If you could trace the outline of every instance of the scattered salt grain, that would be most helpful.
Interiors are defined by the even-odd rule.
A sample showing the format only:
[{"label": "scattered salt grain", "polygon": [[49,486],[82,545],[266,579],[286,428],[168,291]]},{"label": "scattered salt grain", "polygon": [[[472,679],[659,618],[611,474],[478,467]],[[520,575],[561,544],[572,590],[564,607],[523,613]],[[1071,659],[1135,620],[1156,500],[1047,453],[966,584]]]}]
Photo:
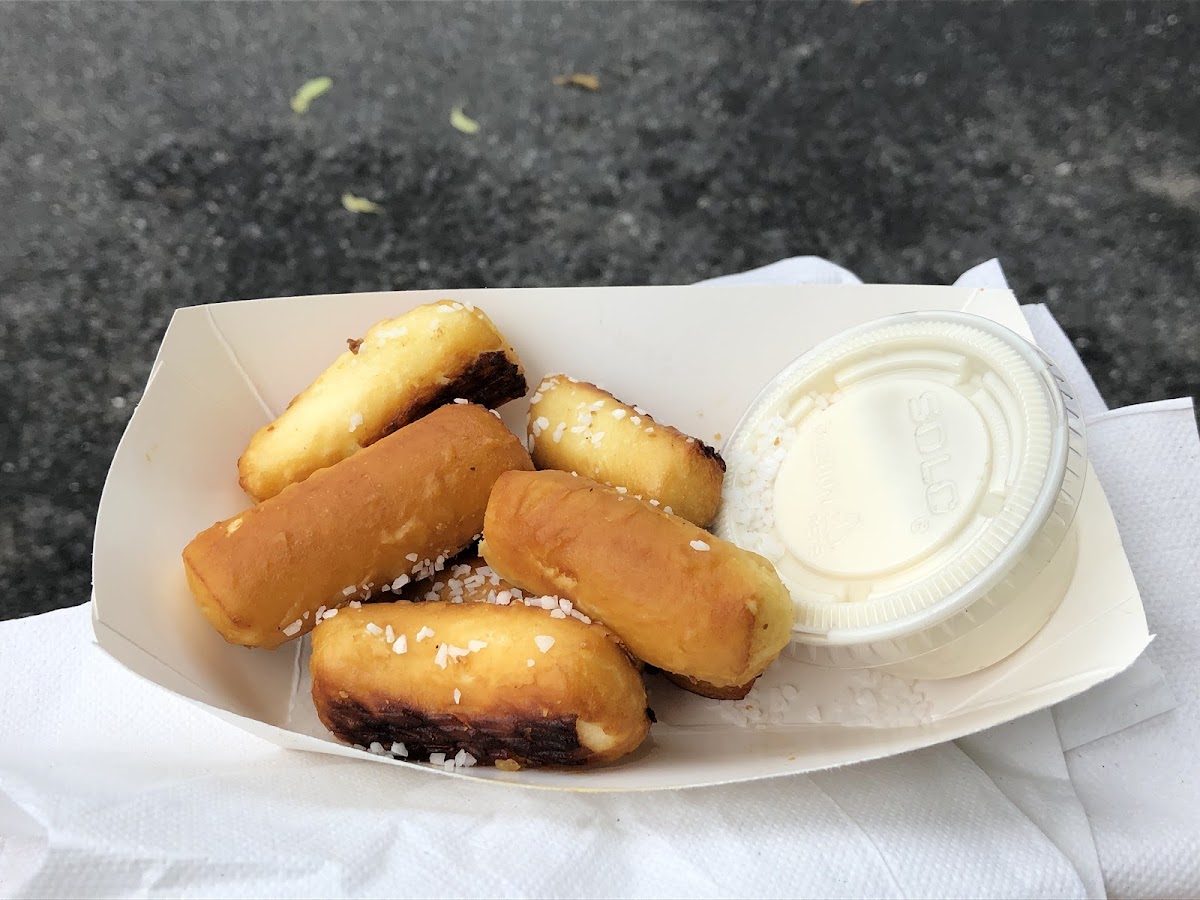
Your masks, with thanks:
[{"label": "scattered salt grain", "polygon": [[426,638],[433,637],[435,634],[434,630],[424,625],[416,634],[416,641],[419,643]]},{"label": "scattered salt grain", "polygon": [[556,443],[560,442],[566,428],[566,424],[565,421],[559,423],[552,434],[552,440]]},{"label": "scattered salt grain", "polygon": [[454,702],[456,705],[460,704],[461,698],[461,692],[457,687],[453,694]]},{"label": "scattered salt grain", "polygon": [[598,445],[602,440],[607,432],[598,432],[593,435],[591,439],[593,444]]},{"label": "scattered salt grain", "polygon": [[701,540],[694,540],[690,542],[691,548],[697,551],[707,551],[711,548],[708,544]]},{"label": "scattered salt grain", "polygon": [[591,404],[590,408],[594,410],[598,410],[604,407],[606,402],[605,400],[601,399]]},{"label": "scattered salt grain", "polygon": [[394,631],[393,626],[389,624],[385,629],[385,641],[390,644],[394,643],[395,639],[396,639]]},{"label": "scattered salt grain", "polygon": [[342,592],[344,596],[350,596],[354,594],[357,590],[357,585],[351,585],[343,588]]},{"label": "scattered salt grain", "polygon": [[371,622],[366,625],[366,631],[373,635],[377,636],[383,634],[383,629],[374,623]]},{"label": "scattered salt grain", "polygon": [[626,494],[629,490],[623,486],[618,486],[614,488],[618,494]]},{"label": "scattered salt grain", "polygon": [[645,429],[645,433],[647,434],[651,434],[655,431],[653,427],[649,427]]},{"label": "scattered salt grain", "polygon": [[350,416],[349,423],[349,432],[352,433],[356,431],[358,427],[362,426],[364,421],[362,414],[360,412],[356,412]]},{"label": "scattered salt grain", "polygon": [[301,619],[297,619],[289,625],[282,629],[283,633],[290,638],[299,632],[303,625],[302,620]]},{"label": "scattered salt grain", "polygon": [[533,658],[529,658],[528,660],[527,658],[527,667],[534,667],[535,665],[535,661]]},{"label": "scattered salt grain", "polygon": [[407,635],[401,634],[396,639],[392,646],[393,652],[397,654],[403,654],[407,652]]},{"label": "scattered salt grain", "polygon": [[543,654],[549,651],[555,643],[555,639],[553,637],[546,635],[537,635],[534,639],[536,645]]},{"label": "scattered salt grain", "polygon": [[448,661],[448,648],[446,644],[440,644],[437,651],[434,662],[442,669],[446,668]]},{"label": "scattered salt grain", "polygon": [[612,415],[614,418],[619,420],[624,418],[627,415],[626,410],[619,408],[612,410]]},{"label": "scattered salt grain", "polygon": [[635,426],[639,426],[641,423],[640,417],[636,416],[632,416],[629,421]]}]

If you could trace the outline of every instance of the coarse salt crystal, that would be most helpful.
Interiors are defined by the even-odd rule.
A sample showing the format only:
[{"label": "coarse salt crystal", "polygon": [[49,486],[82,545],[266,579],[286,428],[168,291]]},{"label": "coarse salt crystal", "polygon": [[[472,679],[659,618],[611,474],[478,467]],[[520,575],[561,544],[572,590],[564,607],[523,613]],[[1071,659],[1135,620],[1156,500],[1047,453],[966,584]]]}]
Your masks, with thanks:
[{"label": "coarse salt crystal", "polygon": [[568,614],[561,609],[557,608],[550,611],[550,616],[553,618],[564,619]]},{"label": "coarse salt crystal", "polygon": [[453,312],[454,308],[450,305],[443,304],[437,307],[437,311],[440,313],[446,313]]},{"label": "coarse salt crystal", "polygon": [[701,540],[694,540],[690,542],[691,548],[698,551],[707,551],[711,548],[707,543]]},{"label": "coarse salt crystal", "polygon": [[357,585],[351,585],[343,588],[342,592],[344,596],[350,596],[358,590]]},{"label": "coarse salt crystal", "polygon": [[618,494],[626,494],[628,491],[627,487],[622,486],[618,486],[614,488]]},{"label": "coarse salt crystal", "polygon": [[426,601],[433,602],[438,600],[440,596],[436,591],[430,591],[423,596]]},{"label": "coarse salt crystal", "polygon": [[655,431],[653,427],[649,427],[645,429],[645,433],[647,434],[651,434]]},{"label": "coarse salt crystal", "polygon": [[429,763],[436,765],[443,765],[446,760],[446,753],[436,752],[438,753],[431,753],[429,757]]},{"label": "coarse salt crystal", "polygon": [[639,406],[635,405],[633,408],[635,412],[641,415],[647,415],[647,412]]},{"label": "coarse salt crystal", "polygon": [[[316,612],[315,616],[316,620],[320,620],[324,613],[326,609],[326,605],[321,605]],[[304,612],[304,618],[307,619],[309,614],[308,612]]]},{"label": "coarse salt crystal", "polygon": [[551,596],[545,596],[540,599],[540,603],[543,609],[551,610],[558,607],[558,598]]},{"label": "coarse salt crystal", "polygon": [[590,408],[594,410],[598,410],[604,407],[606,402],[605,400],[601,399],[591,404]]},{"label": "coarse salt crystal", "polygon": [[338,614],[339,610],[336,608],[327,610],[324,614],[324,619],[329,619],[334,617]]},{"label": "coarse salt crystal", "polygon": [[462,405],[469,404],[470,401],[464,398],[455,398],[453,401],[454,404]]},{"label": "coarse salt crystal", "polygon": [[358,427],[362,426],[364,421],[362,414],[360,412],[356,412],[350,416],[349,423],[349,432],[352,433],[356,431]]},{"label": "coarse salt crystal", "polygon": [[366,625],[365,630],[373,635],[377,636],[383,633],[383,629],[379,626],[372,622],[371,622]]},{"label": "coarse salt crystal", "polygon": [[490,412],[498,419],[502,419],[501,415],[498,410],[492,409],[488,411]]},{"label": "coarse salt crystal", "polygon": [[352,608],[356,609],[361,608],[362,604],[361,601],[356,600],[352,600],[348,605],[351,609]]},{"label": "coarse salt crystal", "polygon": [[401,633],[395,640],[392,646],[393,652],[397,654],[403,654],[407,652],[407,636]]},{"label": "coarse salt crystal", "polygon": [[394,642],[396,638],[395,637],[394,628],[390,624],[385,627],[385,638],[386,642],[390,644]]},{"label": "coarse salt crystal", "polygon": [[477,764],[478,760],[473,755],[466,751],[460,750],[460,754],[463,760],[459,761],[456,755],[456,762],[461,767],[471,767]]},{"label": "coarse salt crystal", "polygon": [[389,751],[395,756],[406,757],[408,756],[408,751],[404,743],[400,742],[393,742]]},{"label": "coarse salt crystal", "polygon": [[626,410],[619,408],[615,408],[611,413],[614,418],[619,420],[624,418],[627,415]]},{"label": "coarse salt crystal", "polygon": [[673,510],[671,506],[664,506],[662,510],[668,514],[673,514]]},{"label": "coarse salt crystal", "polygon": [[368,752],[369,752],[375,755],[382,755],[386,752],[381,743],[377,741],[372,741],[368,748]]},{"label": "coarse salt crystal", "polygon": [[532,396],[530,400],[530,404],[535,405],[542,400],[542,394],[539,392],[535,392]]},{"label": "coarse salt crystal", "polygon": [[555,643],[555,639],[551,636],[545,635],[537,635],[534,639],[536,645],[543,654],[549,651]]},{"label": "coarse salt crystal", "polygon": [[468,650],[471,652],[477,652],[487,647],[488,646],[487,642],[479,640],[470,640],[468,643]]},{"label": "coarse salt crystal", "polygon": [[560,442],[566,428],[566,424],[565,421],[559,423],[552,434],[552,440],[556,443]]},{"label": "coarse salt crystal", "polygon": [[293,636],[299,632],[303,626],[303,623],[301,619],[297,619],[289,625],[282,629],[284,634],[289,637]]},{"label": "coarse salt crystal", "polygon": [[433,637],[435,634],[434,630],[424,625],[416,634],[416,641],[419,643],[426,638]]},{"label": "coarse salt crystal", "polygon": [[586,426],[580,425],[570,427],[569,431],[572,433],[580,433],[586,430]]},{"label": "coarse salt crystal", "polygon": [[410,553],[405,557],[407,561],[415,563],[419,560],[418,554],[414,553]]},{"label": "coarse salt crystal", "polygon": [[446,644],[440,644],[437,651],[434,662],[442,669],[446,668],[448,660],[448,648]]},{"label": "coarse salt crystal", "polygon": [[651,498],[648,502],[653,506],[659,506],[659,502],[657,499]]},{"label": "coarse salt crystal", "polygon": [[408,584],[409,584],[411,580],[410,576],[406,574],[402,574],[391,583],[391,589],[394,591],[398,591]]},{"label": "coarse salt crystal", "polygon": [[641,419],[637,416],[632,416],[629,421],[634,425],[637,426],[641,424]]},{"label": "coarse salt crystal", "polygon": [[457,659],[466,656],[470,652],[468,649],[452,645],[445,645],[449,656],[453,659]]},{"label": "coarse salt crystal", "polygon": [[533,658],[529,658],[528,660],[527,658],[527,667],[531,667],[535,666],[535,661]]},{"label": "coarse salt crystal", "polygon": [[461,691],[456,687],[453,694],[454,701],[456,705],[460,704],[461,698]]}]

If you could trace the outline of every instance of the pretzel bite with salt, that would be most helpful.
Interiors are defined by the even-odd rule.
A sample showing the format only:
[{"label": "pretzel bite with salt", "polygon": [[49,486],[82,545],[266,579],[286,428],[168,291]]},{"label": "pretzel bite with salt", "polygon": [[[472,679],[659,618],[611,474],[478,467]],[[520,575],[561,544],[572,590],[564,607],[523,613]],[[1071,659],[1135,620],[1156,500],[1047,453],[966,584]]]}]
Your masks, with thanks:
[{"label": "pretzel bite with salt", "polygon": [[443,569],[444,562],[472,545],[480,532],[490,489],[501,472],[514,468],[533,469],[523,443],[488,411],[477,405],[451,405],[437,410],[349,458],[200,533],[182,551],[187,582],[202,612],[229,643],[270,649],[309,632],[321,617],[344,605],[380,593],[385,584],[394,591]]},{"label": "pretzel bite with salt", "polygon": [[575,472],[644,499],[701,527],[707,527],[716,517],[726,465],[717,451],[702,441],[657,421],[640,407],[627,405],[594,384],[581,382],[560,374],[545,377],[531,398],[528,424],[532,458],[537,468]]},{"label": "pretzel bite with salt", "polygon": [[460,400],[493,408],[524,395],[527,386],[520,360],[505,338],[483,312],[456,301],[444,300],[416,308],[399,317],[378,322],[360,339],[348,339],[349,348],[274,420],[256,432],[238,462],[240,485],[258,502],[269,498],[318,470],[332,465],[441,406]]},{"label": "pretzel bite with salt", "polygon": [[623,649],[605,628],[520,603],[504,606],[485,603],[410,603],[402,601],[343,610],[313,631],[311,665],[313,699],[319,718],[338,739],[414,761],[455,759],[459,765],[496,764],[503,768],[546,766],[572,767],[614,760],[633,751],[645,740],[650,724],[643,681]]},{"label": "pretzel bite with salt", "polygon": [[790,594],[767,559],[715,537],[683,519],[589,479],[556,471],[507,472],[497,479],[488,502],[480,551],[495,573],[532,595],[554,595],[570,599],[580,611],[611,629],[639,660],[716,690],[748,685],[778,656],[790,639],[795,609]]}]

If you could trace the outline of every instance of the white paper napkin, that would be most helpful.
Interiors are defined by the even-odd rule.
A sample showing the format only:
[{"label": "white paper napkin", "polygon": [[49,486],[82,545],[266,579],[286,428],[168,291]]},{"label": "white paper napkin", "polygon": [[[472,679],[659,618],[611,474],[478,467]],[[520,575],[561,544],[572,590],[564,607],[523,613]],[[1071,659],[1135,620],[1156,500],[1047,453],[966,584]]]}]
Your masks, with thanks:
[{"label": "white paper napkin", "polygon": [[[1194,702],[1112,734],[1140,716],[1127,708],[1161,689],[1161,680],[1130,686],[1110,717],[1076,713],[1075,738],[1106,734],[1064,754],[1049,710],[962,741],[847,769],[771,781],[649,796],[542,793],[436,778],[398,768],[282,750],[257,740],[129,674],[91,645],[90,612],[85,605],[0,627],[0,896],[881,896],[1102,896],[1105,881],[1117,893],[1179,895],[1200,892],[1196,820],[1200,791],[1189,756],[1200,734],[1200,715]],[[1194,697],[1199,666],[1194,599],[1200,591],[1194,548],[1200,545],[1200,474],[1194,422],[1170,406],[1094,420],[1093,461],[1112,502],[1158,641],[1161,665],[1181,696]],[[1148,514],[1147,490],[1166,512]],[[820,265],[823,279],[851,274]],[[1033,313],[1029,319],[1040,343],[1047,344]]]}]

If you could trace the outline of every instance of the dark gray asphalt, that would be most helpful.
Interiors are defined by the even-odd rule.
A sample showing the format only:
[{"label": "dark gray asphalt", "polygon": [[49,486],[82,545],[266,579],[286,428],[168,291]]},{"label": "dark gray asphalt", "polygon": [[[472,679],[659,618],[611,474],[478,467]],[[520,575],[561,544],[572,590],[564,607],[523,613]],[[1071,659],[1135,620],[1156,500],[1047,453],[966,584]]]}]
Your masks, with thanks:
[{"label": "dark gray asphalt", "polygon": [[[173,308],[253,296],[385,288],[688,282],[802,253],[824,254],[874,281],[943,283],[974,263],[998,254],[1023,300],[1049,303],[1075,340],[1112,405],[1200,391],[1200,4],[1024,4],[461,4],[0,4],[0,511],[0,618],[76,604],[88,597],[92,522],[105,471]],[[287,107],[293,90],[316,74],[334,78],[334,88],[298,120]],[[554,87],[549,78],[569,70],[596,72],[603,83],[597,94]],[[384,215],[355,217],[339,207],[345,189],[380,201]],[[449,128],[447,111],[459,101],[482,128],[472,137]]]}]

